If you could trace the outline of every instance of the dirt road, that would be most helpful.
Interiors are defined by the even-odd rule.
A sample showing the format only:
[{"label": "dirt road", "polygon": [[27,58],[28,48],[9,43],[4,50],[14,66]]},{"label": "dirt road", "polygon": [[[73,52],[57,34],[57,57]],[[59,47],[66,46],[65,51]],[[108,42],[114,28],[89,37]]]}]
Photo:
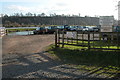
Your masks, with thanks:
[{"label": "dirt road", "polygon": [[45,47],[53,43],[54,43],[54,35],[30,35],[26,36],[4,36],[2,40],[3,46],[2,45],[3,49],[3,56],[7,54],[11,54],[13,53],[16,54],[14,53],[20,54],[35,53],[37,53],[43,49],[45,48],[43,47]]}]

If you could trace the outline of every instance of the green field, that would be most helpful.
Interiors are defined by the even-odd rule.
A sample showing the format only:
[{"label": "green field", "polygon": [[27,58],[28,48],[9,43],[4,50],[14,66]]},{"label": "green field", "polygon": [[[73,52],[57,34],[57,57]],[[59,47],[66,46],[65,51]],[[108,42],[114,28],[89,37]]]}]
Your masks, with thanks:
[{"label": "green field", "polygon": [[12,32],[16,32],[27,31],[32,31],[36,29],[37,28],[27,29],[17,28],[19,29],[6,29],[8,33]]},{"label": "green field", "polygon": [[[91,50],[93,48],[103,48],[100,50],[104,49],[108,49],[107,51],[109,51],[109,49],[115,49],[120,49],[120,43],[119,45],[117,41],[112,42],[108,41],[90,41],[90,46]],[[67,42],[67,41],[63,43],[67,44],[69,45],[64,45],[65,48],[68,48],[74,50],[75,49],[79,50],[84,49],[88,49],[88,41],[71,41]],[[83,46],[77,46],[78,45],[85,45]],[[62,44],[62,41],[59,42]],[[114,51],[116,50],[112,50],[110,51]],[[59,46],[62,47],[62,45]],[[74,46],[75,44],[76,46]],[[94,50],[93,49],[93,51],[94,51]]]}]

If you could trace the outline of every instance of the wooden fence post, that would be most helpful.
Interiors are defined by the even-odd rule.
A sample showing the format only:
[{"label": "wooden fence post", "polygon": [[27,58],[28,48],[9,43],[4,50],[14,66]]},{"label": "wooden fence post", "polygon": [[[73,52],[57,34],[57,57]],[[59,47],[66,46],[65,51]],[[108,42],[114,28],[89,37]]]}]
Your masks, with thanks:
[{"label": "wooden fence post", "polygon": [[56,30],[55,33],[55,49],[57,46],[57,34],[58,30]]},{"label": "wooden fence post", "polygon": [[5,32],[7,36],[8,34],[8,30],[6,28]]},{"label": "wooden fence post", "polygon": [[91,48],[94,48],[94,37],[95,33],[94,31],[92,35],[93,39],[92,38],[93,42],[92,45],[93,47]]},{"label": "wooden fence post", "polygon": [[78,30],[76,35],[77,43],[78,45]]},{"label": "wooden fence post", "polygon": [[[100,31],[99,36],[99,42],[101,43],[102,42],[101,38],[103,37],[101,37],[102,35]],[[102,45],[100,43],[100,47],[102,50]]]},{"label": "wooden fence post", "polygon": [[64,48],[64,29],[62,32],[62,48]]},{"label": "wooden fence post", "polygon": [[28,35],[30,35],[30,29],[28,27]]},{"label": "wooden fence post", "polygon": [[119,41],[119,33],[117,32],[116,31],[117,35],[117,49],[119,49],[119,44],[120,46]]},{"label": "wooden fence post", "polygon": [[84,32],[80,33],[82,34],[82,47],[84,44]]},{"label": "wooden fence post", "polygon": [[88,50],[90,50],[90,32],[88,30]]},{"label": "wooden fence post", "polygon": [[[57,30],[57,32],[58,36],[57,34],[58,38],[58,42],[56,43],[60,43],[60,32],[58,28]],[[60,44],[58,44],[58,47],[60,47]]]}]

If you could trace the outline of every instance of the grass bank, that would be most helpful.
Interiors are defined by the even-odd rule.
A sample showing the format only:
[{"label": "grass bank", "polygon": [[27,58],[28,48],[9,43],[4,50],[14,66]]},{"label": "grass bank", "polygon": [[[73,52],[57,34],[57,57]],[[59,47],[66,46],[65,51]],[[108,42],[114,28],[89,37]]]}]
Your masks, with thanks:
[{"label": "grass bank", "polygon": [[93,73],[97,75],[103,75],[107,77],[108,75],[109,77],[107,78],[120,78],[120,52],[110,51],[97,51],[91,50],[93,51],[89,51],[86,49],[82,49],[82,47],[78,47],[65,45],[64,48],[55,48],[55,46],[54,45],[50,45],[47,50],[48,52],[52,54],[52,55],[58,57],[55,59],[58,59],[67,64],[72,64],[77,66],[75,68],[79,69],[81,71],[85,71],[86,74],[86,72],[89,73]]},{"label": "grass bank", "polygon": [[55,55],[59,57],[60,59],[69,63],[80,64],[82,63],[85,64],[97,65],[98,67],[99,65],[102,66],[100,65],[107,66],[109,65],[114,66],[120,66],[120,52],[116,51],[95,51],[97,50],[93,51],[95,50],[90,51],[85,49],[82,49],[82,47],[76,47],[65,45],[64,48],[55,48],[54,45],[51,45],[48,50],[50,53]]},{"label": "grass bank", "polygon": [[17,29],[5,29],[9,32],[8,33],[12,32],[16,32],[27,31],[32,31],[36,29],[36,28],[25,29],[19,28]]}]

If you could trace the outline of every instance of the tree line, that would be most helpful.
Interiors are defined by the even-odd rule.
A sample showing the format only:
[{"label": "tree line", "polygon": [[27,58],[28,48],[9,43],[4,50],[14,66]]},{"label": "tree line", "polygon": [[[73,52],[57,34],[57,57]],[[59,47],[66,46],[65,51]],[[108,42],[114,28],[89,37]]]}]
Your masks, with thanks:
[{"label": "tree line", "polygon": [[28,26],[34,26],[49,25],[99,25],[99,18],[97,17],[91,17],[87,16],[81,17],[79,13],[79,15],[71,15],[73,16],[67,15],[63,15],[65,14],[59,15],[55,14],[55,13],[48,16],[44,13],[38,14],[38,15],[30,13],[26,13],[24,16],[22,13],[15,13],[14,15],[10,16],[6,15],[8,14],[2,16],[1,19],[2,17],[2,23],[4,27],[14,27],[25,26],[23,27]]},{"label": "tree line", "polygon": [[[55,13],[50,14],[48,15],[44,13],[37,14],[35,13],[31,13],[29,12],[25,14],[21,13],[15,13],[11,15],[3,14],[1,14],[2,17],[15,16],[17,17],[20,16],[18,17],[22,16],[20,17],[25,16],[39,16],[43,17],[48,16],[52,17],[56,16],[65,17],[80,17],[80,13],[77,15],[71,14],[73,15],[67,14],[68,15],[63,14],[59,15]],[[87,18],[87,15],[86,16]],[[96,17],[97,17],[97,16],[96,15]]]}]

